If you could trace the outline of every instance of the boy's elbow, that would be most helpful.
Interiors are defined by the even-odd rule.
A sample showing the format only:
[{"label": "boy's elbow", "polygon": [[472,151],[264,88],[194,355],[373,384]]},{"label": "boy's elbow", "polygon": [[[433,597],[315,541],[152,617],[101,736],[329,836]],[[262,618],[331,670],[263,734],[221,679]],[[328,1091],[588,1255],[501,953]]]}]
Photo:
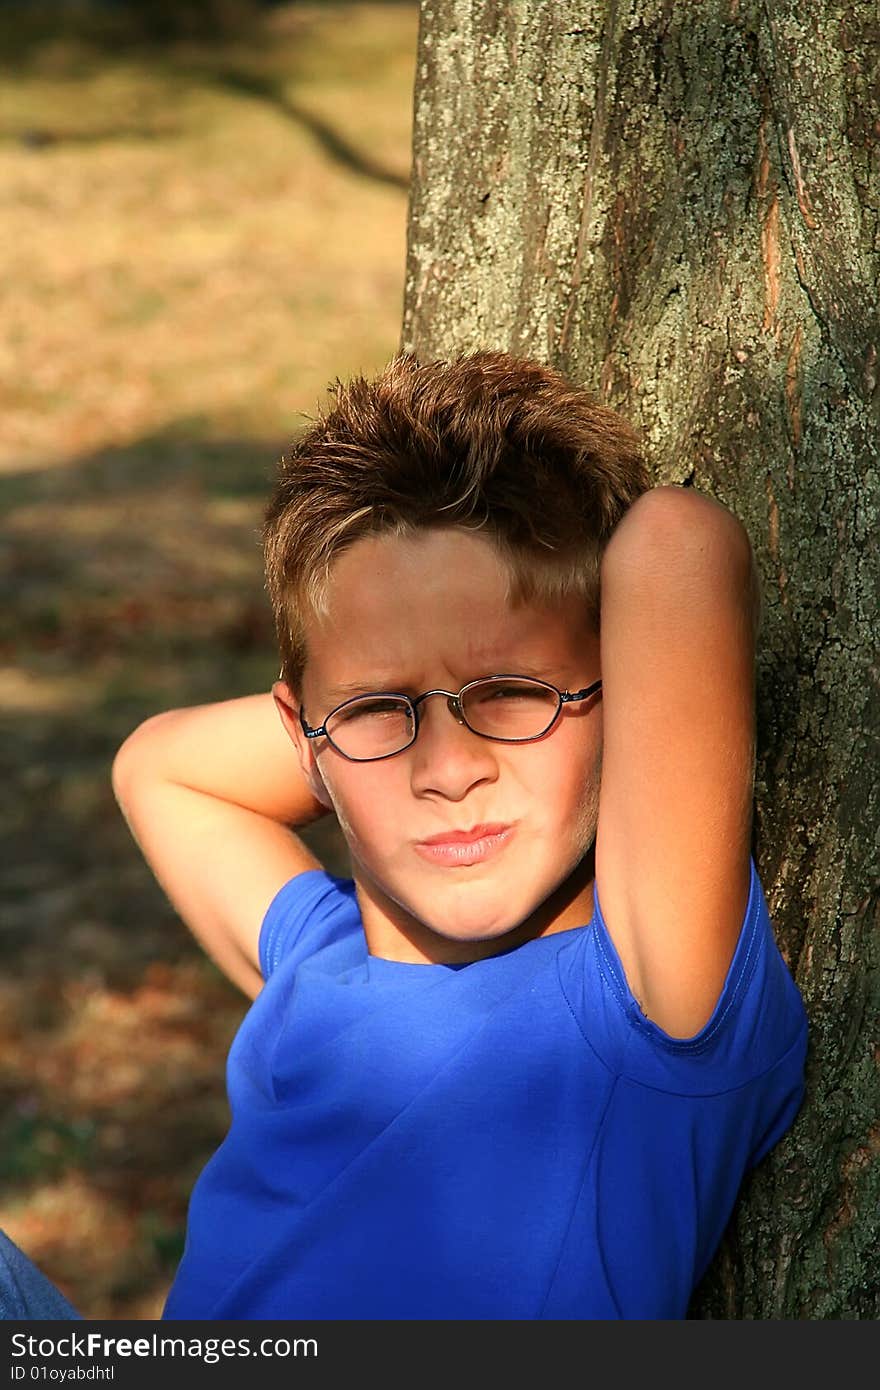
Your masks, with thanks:
[{"label": "boy's elbow", "polygon": [[149,717],[134,729],[126,738],[116,751],[111,766],[111,785],[117,801],[122,806],[126,792],[134,779],[155,761],[150,745],[158,723],[164,719],[166,715],[160,713]]},{"label": "boy's elbow", "polygon": [[128,820],[128,808],[131,804],[132,788],[136,779],[136,774],[134,769],[135,758],[128,739],[119,748],[111,765],[111,773],[110,777],[113,794],[120,809]]},{"label": "boy's elbow", "polygon": [[130,760],[124,744],[117,752],[112,762],[110,779],[113,793],[118,804],[122,809],[126,796],[126,790],[129,784],[128,775]]}]

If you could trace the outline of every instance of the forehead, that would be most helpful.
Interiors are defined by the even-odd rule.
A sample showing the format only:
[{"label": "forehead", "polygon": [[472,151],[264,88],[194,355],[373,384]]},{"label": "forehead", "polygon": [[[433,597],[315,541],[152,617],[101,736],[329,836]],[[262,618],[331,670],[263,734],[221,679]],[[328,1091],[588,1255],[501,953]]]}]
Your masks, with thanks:
[{"label": "forehead", "polygon": [[327,696],[347,693],[349,687],[381,688],[406,682],[415,686],[447,678],[463,681],[498,670],[561,677],[574,663],[583,664],[585,644],[593,643],[581,600],[574,596],[551,604],[511,604],[507,596],[509,572],[493,544],[478,533],[455,528],[421,530],[406,537],[386,535],[362,538],[339,556],[331,570],[326,616],[307,618],[308,677]]}]

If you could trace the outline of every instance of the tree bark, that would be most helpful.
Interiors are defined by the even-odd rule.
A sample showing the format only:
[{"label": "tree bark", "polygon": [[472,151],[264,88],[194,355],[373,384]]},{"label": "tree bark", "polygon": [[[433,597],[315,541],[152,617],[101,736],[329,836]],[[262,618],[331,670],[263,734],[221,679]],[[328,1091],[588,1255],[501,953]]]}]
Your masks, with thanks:
[{"label": "tree bark", "polygon": [[811,1022],[807,1100],[790,1134],[747,1181],[723,1245],[691,1304],[693,1318],[876,1318],[880,1312],[877,1229],[880,1200],[877,997],[880,870],[878,587],[880,583],[880,425],[878,287],[880,256],[880,22],[875,1],[707,0],[696,6],[664,0],[423,0],[418,50],[406,291],[401,346],[426,360],[486,346],[549,361],[641,428],[655,482],[695,484],[740,516],[752,539],[762,578],[764,613],[758,656],[758,746],[753,850],[781,947],[802,991]]}]

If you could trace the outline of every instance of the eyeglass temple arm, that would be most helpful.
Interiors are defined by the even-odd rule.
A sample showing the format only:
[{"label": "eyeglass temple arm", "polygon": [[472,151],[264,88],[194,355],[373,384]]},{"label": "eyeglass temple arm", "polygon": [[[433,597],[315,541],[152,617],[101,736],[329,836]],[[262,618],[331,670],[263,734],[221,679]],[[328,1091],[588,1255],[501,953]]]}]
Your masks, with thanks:
[{"label": "eyeglass temple arm", "polygon": [[312,739],[316,738],[323,735],[325,731],[325,725],[313,729],[307,724],[301,707],[299,714],[301,726],[306,737]]},{"label": "eyeglass temple arm", "polygon": [[559,693],[562,703],[576,702],[584,699],[596,692],[602,687],[602,681],[600,679],[580,691],[572,693],[567,691]]}]

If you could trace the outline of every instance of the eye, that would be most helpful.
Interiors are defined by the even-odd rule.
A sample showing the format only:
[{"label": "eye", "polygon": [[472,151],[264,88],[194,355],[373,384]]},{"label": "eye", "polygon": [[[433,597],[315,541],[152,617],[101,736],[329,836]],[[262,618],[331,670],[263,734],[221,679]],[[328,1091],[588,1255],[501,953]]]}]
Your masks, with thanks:
[{"label": "eye", "polygon": [[549,692],[539,686],[528,685],[523,682],[493,684],[476,688],[470,693],[470,699],[474,700],[480,704],[531,701],[537,700],[542,702],[547,699]]},{"label": "eye", "polygon": [[337,713],[337,719],[347,721],[362,718],[378,719],[408,714],[408,707],[398,700],[377,698],[372,700],[366,699],[353,704]]},{"label": "eye", "polygon": [[493,700],[512,699],[534,698],[536,693],[534,689],[526,688],[519,686],[500,686],[486,691],[486,698]]}]

